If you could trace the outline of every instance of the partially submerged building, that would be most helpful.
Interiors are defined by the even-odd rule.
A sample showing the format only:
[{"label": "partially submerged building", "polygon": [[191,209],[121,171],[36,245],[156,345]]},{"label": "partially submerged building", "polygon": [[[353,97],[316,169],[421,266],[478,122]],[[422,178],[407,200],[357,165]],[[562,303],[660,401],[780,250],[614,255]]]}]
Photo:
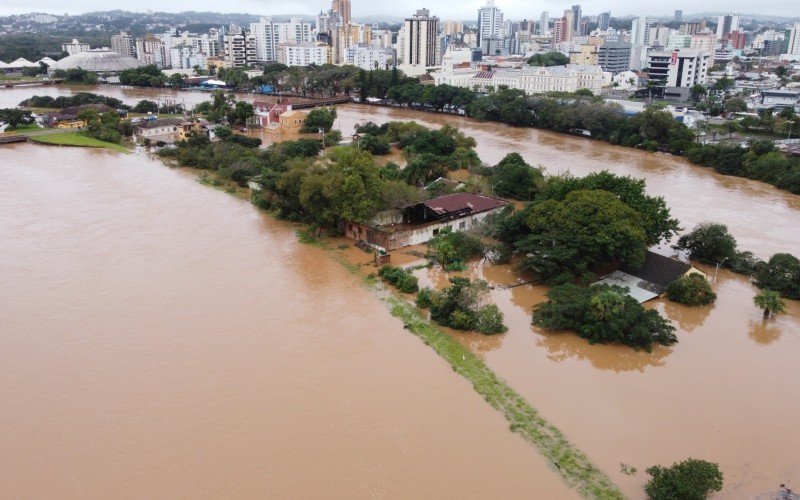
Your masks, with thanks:
[{"label": "partially submerged building", "polygon": [[612,273],[601,278],[597,283],[627,287],[629,295],[641,303],[660,297],[671,283],[686,275],[695,273],[705,275],[688,263],[652,252],[648,251],[643,265],[637,268],[626,266]]},{"label": "partially submerged building", "polygon": [[361,224],[353,222],[343,222],[343,231],[347,237],[386,250],[393,250],[401,247],[425,243],[446,228],[456,231],[468,230],[477,226],[488,216],[508,204],[505,200],[471,193],[457,193],[431,199],[400,209],[381,213],[368,224]]}]

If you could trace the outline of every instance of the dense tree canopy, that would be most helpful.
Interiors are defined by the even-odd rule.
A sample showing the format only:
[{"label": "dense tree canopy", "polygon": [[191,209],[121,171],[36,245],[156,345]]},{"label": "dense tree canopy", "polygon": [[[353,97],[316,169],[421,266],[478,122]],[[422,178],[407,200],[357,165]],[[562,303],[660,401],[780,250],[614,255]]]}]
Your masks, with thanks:
[{"label": "dense tree canopy", "polygon": [[330,131],[336,118],[337,114],[335,108],[314,108],[306,117],[301,131],[308,133],[315,133],[321,130],[324,132]]},{"label": "dense tree canopy", "polygon": [[646,310],[622,288],[603,284],[584,287],[572,284],[563,284],[550,289],[547,294],[548,300],[535,306],[533,314],[533,324],[554,331],[571,330],[576,332],[591,343],[619,343],[638,348],[650,350],[653,343],[668,345],[676,343],[675,328],[655,310]]},{"label": "dense tree canopy", "polygon": [[674,464],[670,467],[654,466],[648,468],[647,473],[652,477],[645,487],[648,497],[653,500],[705,500],[713,491],[721,491],[723,484],[723,475],[717,464],[702,460],[691,458]]},{"label": "dense tree canopy", "polygon": [[737,250],[737,244],[735,239],[729,232],[726,225],[714,223],[706,222],[700,224],[689,233],[684,235],[679,238],[677,246],[682,249],[688,250],[692,258],[713,263],[719,263],[726,259],[733,259]]},{"label": "dense tree canopy", "polygon": [[520,200],[531,201],[545,179],[541,169],[535,168],[525,162],[518,153],[509,153],[495,166],[491,170],[491,184],[494,188],[494,193]]},{"label": "dense tree canopy", "polygon": [[543,66],[547,67],[552,66],[560,66],[568,64],[570,61],[568,56],[560,52],[554,51],[540,54],[535,54],[528,59],[528,64],[534,66]]},{"label": "dense tree canopy", "polygon": [[756,278],[755,282],[757,287],[776,291],[785,297],[796,300],[800,300],[800,259],[788,253],[777,253],[770,258],[769,261],[762,265],[756,273]]},{"label": "dense tree canopy", "polygon": [[641,265],[644,261],[646,236],[645,225],[641,214],[620,200],[612,192],[601,190],[578,190],[570,192],[563,200],[551,199],[535,204],[526,222],[531,233],[517,244],[524,256],[521,265],[526,269],[534,271],[544,280],[559,283],[570,281],[576,278],[590,279],[592,269],[599,264],[620,261],[634,266]]}]

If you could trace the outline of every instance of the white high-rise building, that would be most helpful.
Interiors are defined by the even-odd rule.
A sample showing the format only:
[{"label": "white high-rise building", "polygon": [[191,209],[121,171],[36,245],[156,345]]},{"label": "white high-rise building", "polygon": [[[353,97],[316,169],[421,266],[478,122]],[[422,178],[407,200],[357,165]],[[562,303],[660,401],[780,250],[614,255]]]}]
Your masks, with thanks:
[{"label": "white high-rise building", "polygon": [[739,29],[739,14],[732,14],[728,15],[719,16],[718,21],[716,35],[718,40],[720,40],[731,32]]},{"label": "white high-rise building", "polygon": [[792,28],[788,32],[789,36],[787,48],[787,54],[794,55],[800,54],[800,23],[795,23]]},{"label": "white high-rise building", "polygon": [[[403,56],[402,63],[409,66],[431,67],[438,65],[441,53],[438,41],[439,17],[431,16],[429,9],[420,9],[411,17],[406,19],[402,30],[402,47],[401,51]],[[400,45],[401,40],[397,39]]]},{"label": "white high-rise building", "polygon": [[503,15],[501,10],[494,5],[494,0],[488,0],[487,5],[478,10],[478,37],[480,45],[483,50],[484,54],[488,53],[488,40],[502,38],[503,34]]},{"label": "white high-rise building", "polygon": [[640,17],[632,20],[631,33],[631,43],[641,45],[649,45],[649,29],[650,23],[647,17]]},{"label": "white high-rise building", "polygon": [[278,46],[284,44],[311,42],[313,41],[311,24],[304,22],[298,18],[293,18],[288,22],[273,22],[271,18],[261,18],[258,23],[251,23],[250,27],[250,31],[255,41],[256,58],[261,61],[276,61],[278,58]]},{"label": "white high-rise building", "polygon": [[541,35],[550,35],[550,29],[549,25],[550,23],[549,16],[549,12],[543,11],[541,14],[539,25],[539,29],[538,33]]}]

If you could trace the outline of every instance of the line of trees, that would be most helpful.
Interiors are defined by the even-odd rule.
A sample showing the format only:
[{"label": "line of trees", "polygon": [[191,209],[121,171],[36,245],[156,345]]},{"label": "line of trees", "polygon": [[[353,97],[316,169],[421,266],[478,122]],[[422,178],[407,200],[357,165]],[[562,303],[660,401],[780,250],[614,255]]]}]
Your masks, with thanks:
[{"label": "line of trees", "polygon": [[20,107],[43,108],[49,108],[58,109],[89,104],[102,104],[115,109],[129,110],[130,106],[124,104],[121,100],[114,98],[86,92],[80,92],[70,96],[61,96],[57,97],[47,96],[39,96],[35,95],[19,103]]}]

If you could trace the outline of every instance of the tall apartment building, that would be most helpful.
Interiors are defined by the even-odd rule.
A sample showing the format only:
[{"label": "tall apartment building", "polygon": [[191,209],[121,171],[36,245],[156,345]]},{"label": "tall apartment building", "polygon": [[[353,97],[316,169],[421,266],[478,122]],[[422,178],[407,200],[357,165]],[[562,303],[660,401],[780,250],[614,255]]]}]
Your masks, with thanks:
[{"label": "tall apartment building", "polygon": [[392,32],[389,30],[377,30],[373,29],[371,33],[370,40],[370,44],[379,46],[383,48],[392,48]]},{"label": "tall apartment building", "polygon": [[304,22],[298,18],[293,18],[286,22],[273,22],[271,18],[261,18],[259,22],[250,24],[250,31],[254,39],[256,54],[256,58],[260,61],[277,61],[277,47],[282,44],[293,43],[309,42],[313,41],[312,29],[310,23]]},{"label": "tall apartment building", "polygon": [[250,31],[239,27],[233,27],[224,37],[224,46],[225,60],[230,66],[239,68],[248,66],[258,61],[256,54],[256,46],[255,39]]},{"label": "tall apartment building", "polygon": [[541,14],[539,24],[538,34],[543,35],[550,35],[550,25],[549,12],[543,11]]},{"label": "tall apartment building", "polygon": [[569,20],[566,16],[559,19],[555,19],[553,22],[553,25],[551,33],[552,37],[551,36],[553,45],[564,42],[569,41],[570,27]]},{"label": "tall apartment building", "polygon": [[[464,32],[464,26],[463,22],[455,21],[448,21],[443,24],[443,34],[453,36]],[[480,10],[479,12],[479,18],[480,16]]]},{"label": "tall apartment building", "polygon": [[683,18],[683,11],[681,10],[675,10],[674,13],[674,21],[679,23],[682,22]]},{"label": "tall apartment building", "polygon": [[632,20],[631,31],[631,43],[639,45],[649,45],[649,32],[650,22],[647,17],[640,17]]},{"label": "tall apartment building", "polygon": [[598,29],[601,31],[607,31],[610,25],[611,12],[604,12],[598,15]]},{"label": "tall apartment building", "polygon": [[716,35],[718,40],[722,40],[731,32],[739,29],[739,14],[732,14],[728,15],[719,16],[718,21]]},{"label": "tall apartment building", "polygon": [[332,0],[332,8],[331,10],[339,14],[339,18],[341,25],[346,26],[351,23],[351,5],[350,0]]},{"label": "tall apartment building", "polygon": [[787,41],[786,49],[786,53],[792,55],[796,55],[800,54],[800,23],[795,23],[792,28],[789,29],[785,38]]},{"label": "tall apartment building", "polygon": [[484,54],[488,54],[488,41],[491,39],[497,39],[502,38],[503,32],[502,26],[503,24],[503,15],[501,10],[494,5],[494,0],[488,0],[487,5],[478,9],[478,39]]},{"label": "tall apartment building", "polygon": [[77,40],[79,39],[73,39],[71,43],[66,43],[62,44],[62,51],[67,53],[68,55],[72,55],[90,50],[90,45],[87,43],[82,43]]},{"label": "tall apartment building", "polygon": [[584,35],[586,33],[581,32],[581,23],[582,13],[580,5],[573,5],[571,9],[572,14],[572,18],[571,27],[572,33],[580,35]]},{"label": "tall apartment building", "polygon": [[131,57],[136,57],[136,50],[135,39],[129,32],[121,31],[120,33],[111,37],[111,50],[119,54]]},{"label": "tall apartment building", "polygon": [[136,39],[136,48],[137,58],[146,64],[153,64],[160,68],[164,68],[168,66],[167,61],[167,54],[162,40],[149,32],[144,38]]},{"label": "tall apartment building", "polygon": [[431,15],[429,9],[420,9],[411,17],[405,19],[403,28],[402,51],[403,56],[402,63],[406,65],[429,67],[438,65],[441,57],[440,46],[438,42],[439,18]]}]

